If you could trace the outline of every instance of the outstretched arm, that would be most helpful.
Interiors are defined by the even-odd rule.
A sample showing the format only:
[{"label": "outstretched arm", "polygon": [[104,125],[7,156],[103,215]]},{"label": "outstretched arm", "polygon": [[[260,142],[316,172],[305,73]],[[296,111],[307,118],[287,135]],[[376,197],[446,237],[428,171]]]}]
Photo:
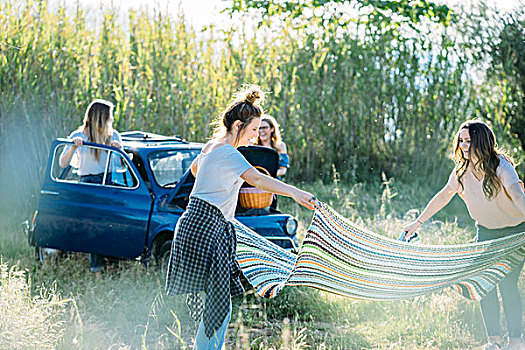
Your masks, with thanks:
[{"label": "outstretched arm", "polygon": [[403,231],[407,231],[407,236],[409,236],[419,228],[425,221],[429,219],[446,205],[448,204],[456,192],[448,184],[444,187],[432,198],[423,211],[416,220],[410,223],[403,228]]},{"label": "outstretched arm", "polygon": [[293,198],[297,203],[311,210],[317,205],[317,200],[311,193],[301,190],[293,186],[284,183],[261,173],[252,167],[245,171],[241,176],[241,178],[250,184],[264,191],[286,196]]}]

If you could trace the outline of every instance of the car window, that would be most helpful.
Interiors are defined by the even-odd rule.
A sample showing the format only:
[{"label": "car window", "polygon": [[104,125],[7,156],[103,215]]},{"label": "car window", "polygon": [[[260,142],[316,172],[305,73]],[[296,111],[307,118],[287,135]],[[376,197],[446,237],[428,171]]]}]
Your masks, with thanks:
[{"label": "car window", "polygon": [[134,157],[130,157],[131,160],[138,172],[144,182],[148,182],[149,184],[149,178],[146,171],[145,166],[145,165],[141,156],[138,151],[134,150],[131,150],[126,152],[128,155],[132,155]]},{"label": "car window", "polygon": [[137,181],[131,169],[125,159],[120,154],[112,151],[109,163],[108,170],[106,177],[105,184],[108,185],[122,187],[134,187],[137,185]]},{"label": "car window", "polygon": [[174,187],[182,176],[190,167],[193,161],[200,152],[200,150],[187,150],[173,150],[156,152],[148,156],[148,160],[155,179],[159,186],[167,188]]},{"label": "car window", "polygon": [[[53,180],[63,182],[85,183],[101,185],[132,188],[137,186],[138,182],[137,178],[128,163],[120,153],[97,147],[85,146],[78,147],[67,165],[63,168],[60,164],[60,159],[62,155],[66,155],[70,146],[69,144],[61,144],[55,149],[51,171],[51,176]],[[80,166],[83,161],[82,167]]]}]

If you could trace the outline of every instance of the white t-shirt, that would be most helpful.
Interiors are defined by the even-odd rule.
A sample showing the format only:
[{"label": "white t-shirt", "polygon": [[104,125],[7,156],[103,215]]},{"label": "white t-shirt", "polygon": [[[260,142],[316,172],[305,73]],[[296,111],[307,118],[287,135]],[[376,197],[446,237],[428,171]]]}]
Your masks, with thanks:
[{"label": "white t-shirt", "polygon": [[512,164],[500,155],[500,163],[495,172],[504,186],[495,197],[490,200],[487,199],[483,191],[483,179],[478,180],[469,168],[462,177],[463,191],[458,181],[454,169],[451,174],[448,181],[448,185],[461,196],[465,203],[471,216],[478,224],[490,229],[494,229],[515,226],[525,222],[525,217],[511,199],[506,191],[509,187],[517,183],[522,183],[517,174]]},{"label": "white t-shirt", "polygon": [[[90,147],[82,147],[77,147],[77,148],[70,162],[71,167],[78,168],[78,173],[80,176],[89,175],[97,175],[105,172],[106,161],[108,152],[101,150],[99,153],[99,160],[97,161],[95,157],[95,154]],[[88,142],[88,138],[81,130],[76,130],[68,136],[68,139],[81,138],[83,141]],[[114,129],[111,141],[115,141],[122,142],[120,134],[116,131]],[[64,148],[63,154],[67,153],[70,147],[69,145]]]},{"label": "white t-shirt", "polygon": [[219,147],[207,153],[202,153],[198,155],[197,160],[198,171],[191,196],[204,200],[220,209],[226,220],[233,220],[237,203],[239,190],[244,181],[240,176],[247,170],[252,167],[240,152],[231,145],[227,144]]}]

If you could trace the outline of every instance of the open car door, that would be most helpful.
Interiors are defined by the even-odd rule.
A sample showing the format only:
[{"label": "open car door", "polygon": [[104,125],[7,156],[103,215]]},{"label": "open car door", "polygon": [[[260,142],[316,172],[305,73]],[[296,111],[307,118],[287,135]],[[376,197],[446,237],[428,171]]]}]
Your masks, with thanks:
[{"label": "open car door", "polygon": [[70,251],[95,253],[107,256],[133,258],[141,255],[144,250],[152,202],[152,197],[128,156],[120,149],[86,142],[81,146],[93,151],[98,150],[100,156],[105,165],[105,171],[101,176],[95,177],[88,182],[79,175],[75,155],[67,168],[60,168],[59,159],[65,148],[71,145],[72,141],[59,139],[53,142],[39,201],[37,218],[35,224],[35,242],[38,246]]}]

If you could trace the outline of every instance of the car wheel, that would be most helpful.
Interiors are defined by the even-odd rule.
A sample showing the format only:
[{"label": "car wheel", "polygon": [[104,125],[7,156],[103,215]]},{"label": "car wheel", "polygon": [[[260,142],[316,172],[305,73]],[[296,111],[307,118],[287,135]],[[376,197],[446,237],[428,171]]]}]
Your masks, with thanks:
[{"label": "car wheel", "polygon": [[155,249],[154,256],[155,261],[157,266],[160,268],[161,272],[165,273],[167,270],[170,256],[171,252],[172,239],[166,239]]},{"label": "car wheel", "polygon": [[35,260],[38,266],[49,265],[54,267],[58,267],[58,263],[61,251],[56,249],[50,248],[46,248],[35,245]]}]

